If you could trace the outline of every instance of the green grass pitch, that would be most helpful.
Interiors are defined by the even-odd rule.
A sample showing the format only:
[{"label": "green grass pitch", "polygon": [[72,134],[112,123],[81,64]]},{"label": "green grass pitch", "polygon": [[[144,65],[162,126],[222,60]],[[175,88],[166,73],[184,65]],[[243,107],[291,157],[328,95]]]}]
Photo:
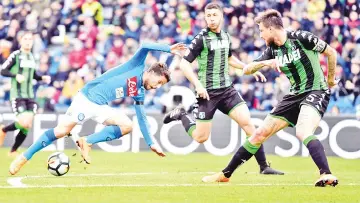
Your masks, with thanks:
[{"label": "green grass pitch", "polygon": [[[0,152],[0,203],[40,203],[74,203],[82,202],[86,203],[153,202],[242,202],[256,202],[261,203],[270,202],[277,203],[282,202],[286,203],[305,202],[360,202],[360,164],[359,160],[348,160],[332,157],[328,159],[333,172],[339,179],[338,187],[314,188],[313,183],[319,177],[316,166],[309,157],[297,157],[285,158],[274,156],[267,156],[275,169],[281,169],[287,173],[283,176],[267,176],[258,174],[259,169],[255,161],[251,160],[236,171],[229,183],[217,184],[205,184],[201,182],[201,178],[211,172],[216,172],[222,170],[232,156],[219,157],[206,153],[195,153],[187,155],[177,155],[167,154],[166,158],[157,157],[153,152],[129,153],[109,153],[101,151],[91,151],[92,165],[81,164],[79,155],[71,156],[77,151],[73,150],[64,151],[71,159],[71,167],[69,173],[62,177],[56,177],[49,174],[46,168],[46,158],[53,152],[40,152],[15,176],[9,176],[8,167],[12,159],[6,156],[8,149],[2,148]],[[12,188],[11,184],[21,184],[28,188]]]}]

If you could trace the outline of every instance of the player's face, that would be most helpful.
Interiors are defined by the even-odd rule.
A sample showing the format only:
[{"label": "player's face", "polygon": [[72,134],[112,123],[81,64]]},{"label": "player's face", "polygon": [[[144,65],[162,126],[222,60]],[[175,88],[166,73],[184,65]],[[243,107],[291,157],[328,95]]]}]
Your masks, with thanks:
[{"label": "player's face", "polygon": [[205,12],[205,20],[207,24],[208,28],[210,28],[210,30],[215,31],[220,27],[222,22],[223,16],[222,12],[220,10],[216,9],[206,9]]},{"label": "player's face", "polygon": [[149,79],[145,80],[144,85],[145,89],[148,90],[152,89],[156,89],[160,88],[160,87],[168,82],[165,76],[161,76],[156,74],[152,72],[148,78]]},{"label": "player's face", "polygon": [[264,23],[260,23],[259,26],[260,33],[260,37],[264,40],[267,46],[269,46],[272,42],[273,44],[274,38],[273,28],[272,30],[271,27],[266,28],[263,24]]},{"label": "player's face", "polygon": [[21,43],[20,41],[21,47],[22,48],[26,50],[31,50],[33,45],[33,35],[31,34],[28,34],[24,35],[21,39]]}]

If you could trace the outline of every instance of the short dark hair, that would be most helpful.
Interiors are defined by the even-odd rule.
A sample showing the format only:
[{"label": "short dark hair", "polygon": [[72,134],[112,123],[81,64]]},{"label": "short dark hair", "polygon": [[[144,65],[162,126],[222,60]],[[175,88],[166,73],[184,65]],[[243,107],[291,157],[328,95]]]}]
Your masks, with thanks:
[{"label": "short dark hair", "polygon": [[170,78],[170,71],[168,69],[167,65],[165,63],[157,62],[152,65],[151,66],[148,70],[148,71],[152,71],[156,74],[160,76],[164,76],[167,80],[168,83],[171,79]]},{"label": "short dark hair", "polygon": [[205,10],[212,9],[217,9],[221,11],[222,12],[223,11],[221,6],[219,6],[221,5],[215,2],[211,2],[213,3],[210,3],[205,6]]},{"label": "short dark hair", "polygon": [[284,27],[283,25],[282,18],[281,14],[277,11],[273,9],[270,9],[265,11],[261,13],[260,14],[260,15],[255,18],[255,22],[258,24],[263,23],[264,27],[268,28],[269,27],[271,26],[279,29]]}]

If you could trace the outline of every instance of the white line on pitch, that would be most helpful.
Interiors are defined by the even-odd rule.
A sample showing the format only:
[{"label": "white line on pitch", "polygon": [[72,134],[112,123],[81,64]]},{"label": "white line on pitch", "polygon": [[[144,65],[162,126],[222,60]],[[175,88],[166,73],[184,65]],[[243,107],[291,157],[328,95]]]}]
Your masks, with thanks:
[{"label": "white line on pitch", "polygon": [[[161,174],[159,175],[166,174],[172,174],[170,173],[179,174],[211,174],[216,172],[124,172],[122,173],[105,173],[101,174],[97,173],[83,174],[67,174],[66,177],[75,177],[104,176],[131,176],[148,175]],[[10,187],[22,188],[29,187],[33,187],[22,183],[23,178],[24,179],[31,179],[46,178],[53,177],[55,176],[45,175],[38,175],[36,176],[13,177],[9,178],[8,177],[7,182],[11,185]],[[56,185],[59,187],[66,186],[62,185]],[[1,185],[0,188],[7,188],[7,186],[2,187]],[[97,186],[94,186],[94,187],[98,187]],[[98,186],[99,187],[101,187],[102,186]]]},{"label": "white line on pitch", "polygon": [[[92,173],[78,174],[74,173],[65,175],[64,177],[79,177],[98,176],[127,176],[146,175],[153,175],[180,174],[212,174],[217,172],[123,172],[121,173]],[[27,179],[32,178],[40,178],[55,177],[52,175],[35,175],[33,176],[25,176],[21,178]]]},{"label": "white line on pitch", "polygon": [[[0,186],[0,188],[4,188],[8,189],[15,188],[80,188],[101,187],[209,187],[230,186],[260,186],[258,187],[265,186],[313,186],[313,184],[295,183],[282,184],[262,183],[258,184],[246,183],[232,184],[230,183],[226,184],[222,184],[216,183],[218,184],[89,184],[67,185],[27,185],[26,187],[6,186]],[[351,183],[347,184],[342,184],[342,186],[359,186],[360,184],[358,183]]]}]

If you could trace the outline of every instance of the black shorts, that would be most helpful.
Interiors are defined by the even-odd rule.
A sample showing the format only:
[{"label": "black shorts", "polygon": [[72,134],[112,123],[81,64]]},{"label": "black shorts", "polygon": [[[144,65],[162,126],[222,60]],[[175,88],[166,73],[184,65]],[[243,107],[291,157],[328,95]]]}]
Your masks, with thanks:
[{"label": "black shorts", "polygon": [[284,96],[283,100],[271,111],[270,115],[277,117],[286,121],[293,127],[297,124],[297,122],[300,111],[301,106],[305,104],[314,107],[322,118],[329,104],[330,96],[330,92],[323,90],[317,90],[315,91],[311,91],[307,92],[297,95],[288,95]]},{"label": "black shorts", "polygon": [[208,92],[210,99],[211,100],[207,100],[202,98],[197,98],[197,102],[194,106],[194,116],[197,120],[208,121],[212,119],[214,115],[216,110],[219,109],[222,113],[227,114],[229,114],[234,108],[235,107],[241,104],[246,103],[241,96],[239,92],[235,90],[236,89],[232,86],[220,89],[208,90]]},{"label": "black shorts", "polygon": [[11,101],[13,111],[16,115],[20,114],[24,112],[33,112],[34,114],[37,112],[37,108],[38,108],[37,104],[33,99],[27,98],[16,98]]}]

